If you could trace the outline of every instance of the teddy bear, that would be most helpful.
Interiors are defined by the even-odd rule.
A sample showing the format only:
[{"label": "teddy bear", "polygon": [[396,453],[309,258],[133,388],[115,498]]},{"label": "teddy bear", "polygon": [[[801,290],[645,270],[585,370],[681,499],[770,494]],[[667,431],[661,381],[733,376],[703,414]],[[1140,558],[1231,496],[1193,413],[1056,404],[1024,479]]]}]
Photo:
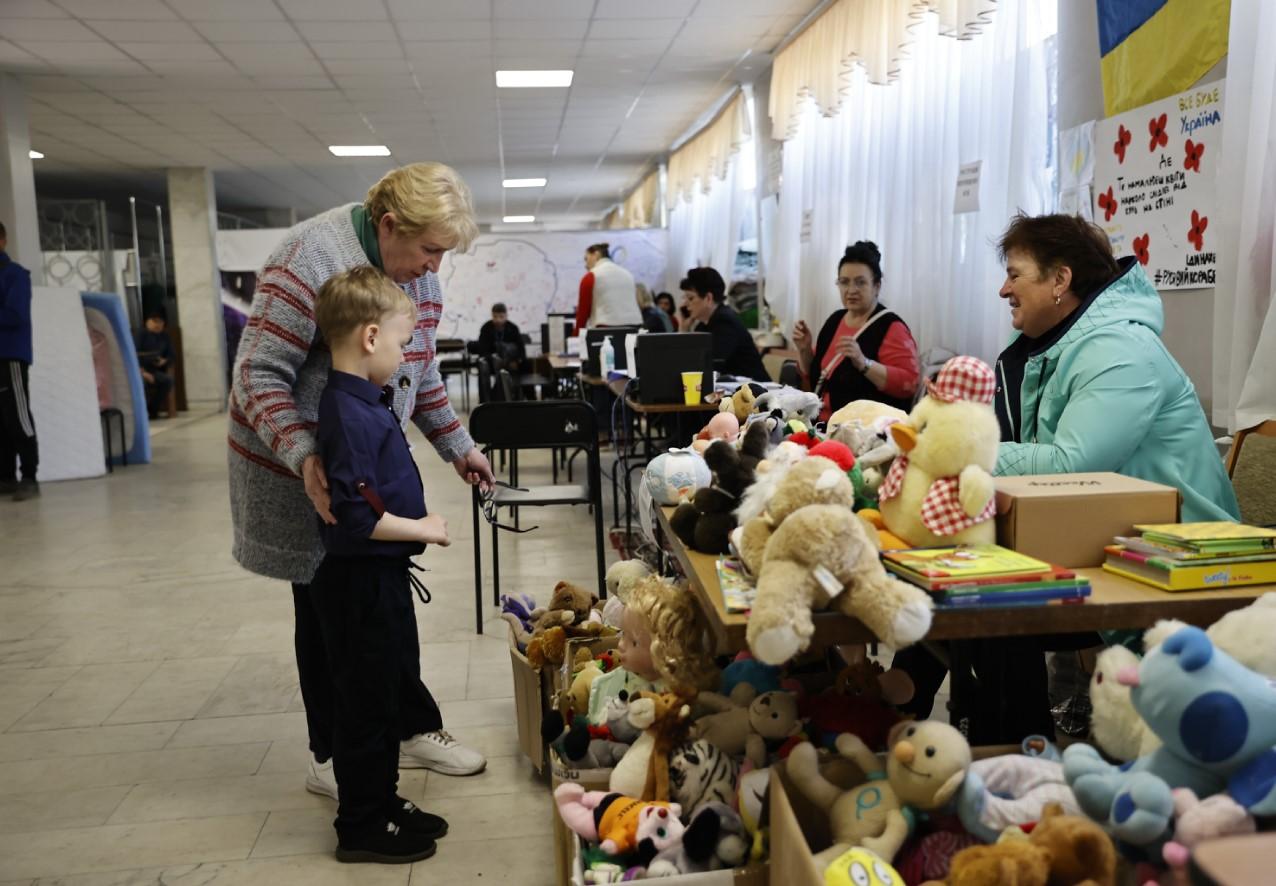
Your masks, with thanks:
[{"label": "teddy bear", "polygon": [[[953,856],[946,886],[981,886],[988,884],[1030,886],[1116,886],[1117,858],[1112,841],[1098,826],[1084,817],[1065,814],[1059,804],[1048,804],[1029,836],[1017,828],[1008,831],[994,845],[968,847]],[[945,886],[937,881],[929,881],[922,886]]]},{"label": "teddy bear", "polygon": [[831,603],[842,613],[859,619],[882,641],[899,650],[924,636],[931,623],[932,603],[928,594],[887,575],[866,527],[849,507],[855,495],[850,479],[836,464],[820,456],[810,456],[790,467],[775,490],[763,517],[756,517],[743,526],[737,541],[744,564],[755,577],[757,590],[746,633],[749,648],[758,659],[768,664],[782,664],[807,647],[814,630],[811,609],[823,609]]},{"label": "teddy bear", "polygon": [[906,420],[890,425],[890,433],[903,453],[896,458],[878,490],[880,515],[868,515],[887,531],[882,538],[882,548],[946,546],[960,544],[992,544],[995,540],[995,489],[991,474],[997,459],[1001,431],[992,405],[996,378],[990,366],[973,357],[956,357],[946,363],[934,382],[928,382],[928,391]]},{"label": "teddy bear", "polygon": [[716,441],[705,450],[704,457],[712,472],[714,481],[711,486],[698,489],[690,500],[682,502],[670,517],[670,527],[686,546],[703,553],[725,554],[730,552],[729,537],[737,522],[733,514],[743,493],[754,480],[754,469],[764,454],[765,443],[761,427],[746,433],[739,450],[726,441]]},{"label": "teddy bear", "polygon": [[564,824],[584,839],[599,843],[602,850],[609,855],[625,855],[639,849],[653,857],[659,852],[677,844],[685,830],[680,820],[681,809],[677,804],[657,801],[644,801],[614,792],[586,791],[578,784],[566,781],[554,790],[554,799]]},{"label": "teddy bear", "polygon": [[909,835],[913,810],[935,810],[947,804],[959,790],[971,762],[971,750],[963,735],[950,725],[936,720],[899,723],[891,734],[884,778],[880,761],[856,735],[844,734],[836,741],[837,753],[851,760],[869,779],[846,791],[829,782],[819,771],[816,748],[809,743],[800,744],[789,754],[787,769],[798,790],[828,816],[834,845],[816,856],[817,864],[824,868],[851,846],[863,846],[891,862]]},{"label": "teddy bear", "polygon": [[[597,637],[612,632],[602,623],[601,616],[593,609],[598,600],[594,594],[568,581],[559,581],[555,586],[548,606],[524,613],[527,597],[521,601],[506,597],[506,611],[500,616],[510,624],[519,647],[525,650],[532,667],[539,669],[548,664],[556,666],[562,664],[567,640],[574,637]],[[525,619],[532,619],[532,627],[528,629]]]},{"label": "teddy bear", "polygon": [[641,559],[628,559],[615,562],[607,570],[605,576],[605,586],[609,600],[618,599],[622,604],[627,600],[629,591],[636,583],[649,576],[654,572],[651,566]]},{"label": "teddy bear", "polygon": [[733,689],[730,698],[714,692],[701,692],[697,699],[698,705],[715,712],[699,717],[692,726],[692,736],[706,740],[734,757],[742,754],[757,767],[767,764],[767,742],[777,743],[800,732],[801,725],[798,719],[796,698],[789,692],[775,691],[758,694],[750,684],[740,683]]},{"label": "teddy bear", "polygon": [[757,397],[767,391],[762,385],[755,383],[745,383],[731,394],[723,397],[719,405],[720,412],[732,414],[742,426],[754,411],[754,405]]},{"label": "teddy bear", "polygon": [[627,722],[641,733],[616,765],[609,779],[609,790],[644,799],[668,800],[670,795],[669,759],[671,751],[685,740],[691,709],[681,695],[642,691],[629,696]]},{"label": "teddy bear", "polygon": [[1131,703],[1163,743],[1156,750],[1118,768],[1109,764],[1088,744],[1073,744],[1064,751],[1064,772],[1083,812],[1100,823],[1117,839],[1134,847],[1151,847],[1166,841],[1174,812],[1173,788],[1188,788],[1202,798],[1226,791],[1245,809],[1256,816],[1276,814],[1276,785],[1271,774],[1276,765],[1276,694],[1268,677],[1250,670],[1214,646],[1209,637],[1197,627],[1183,627],[1147,652],[1137,668],[1125,667],[1115,677],[1131,689]]}]

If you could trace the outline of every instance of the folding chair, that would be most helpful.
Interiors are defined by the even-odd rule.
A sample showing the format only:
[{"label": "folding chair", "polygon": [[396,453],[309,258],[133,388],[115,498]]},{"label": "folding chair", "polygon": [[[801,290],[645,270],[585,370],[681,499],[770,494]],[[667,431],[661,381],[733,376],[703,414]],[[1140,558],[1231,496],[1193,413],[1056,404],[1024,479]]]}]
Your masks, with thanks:
[{"label": "folding chair", "polygon": [[477,406],[470,417],[470,434],[486,454],[509,449],[512,474],[517,477],[517,454],[519,450],[549,450],[552,458],[553,450],[565,447],[583,449],[588,454],[585,484],[557,484],[519,489],[515,484],[499,485],[489,493],[482,493],[474,486],[472,493],[476,622],[476,634],[483,631],[483,587],[480,542],[480,513],[486,517],[491,526],[493,573],[492,604],[499,605],[500,585],[499,536],[500,530],[525,531],[499,524],[499,509],[587,504],[593,511],[598,595],[605,598],[605,578],[600,458],[595,414],[589,404],[574,400],[545,400],[541,401],[491,402]]}]

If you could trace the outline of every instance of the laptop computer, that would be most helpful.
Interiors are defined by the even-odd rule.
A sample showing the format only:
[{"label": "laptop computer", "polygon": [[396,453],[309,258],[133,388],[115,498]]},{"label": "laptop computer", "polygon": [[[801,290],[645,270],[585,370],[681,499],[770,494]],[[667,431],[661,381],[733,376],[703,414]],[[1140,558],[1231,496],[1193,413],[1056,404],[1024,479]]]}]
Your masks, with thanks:
[{"label": "laptop computer", "polygon": [[713,375],[712,336],[708,333],[649,333],[637,337],[636,355],[638,386],[637,399],[644,404],[684,403],[682,372],[700,369],[705,373],[702,391],[711,391]]},{"label": "laptop computer", "polygon": [[633,326],[614,326],[594,329],[587,329],[584,344],[585,350],[582,356],[582,373],[591,376],[600,376],[600,350],[604,338],[610,338],[615,356],[615,369],[622,370],[627,369],[627,355],[625,345],[625,335],[638,333],[641,327]]}]

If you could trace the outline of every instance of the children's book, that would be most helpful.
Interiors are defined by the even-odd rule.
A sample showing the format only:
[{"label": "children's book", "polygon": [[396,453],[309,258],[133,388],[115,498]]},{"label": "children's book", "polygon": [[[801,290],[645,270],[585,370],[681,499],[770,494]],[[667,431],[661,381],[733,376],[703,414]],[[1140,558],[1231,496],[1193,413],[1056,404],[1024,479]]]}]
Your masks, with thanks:
[{"label": "children's book", "polygon": [[1083,583],[1016,591],[993,588],[983,593],[944,594],[937,596],[935,602],[937,607],[985,607],[1043,605],[1057,599],[1066,603],[1080,603],[1091,594],[1091,586],[1087,581]]},{"label": "children's book", "polygon": [[734,557],[719,557],[716,561],[716,570],[727,613],[746,613],[750,611],[756,595],[756,588],[753,580],[740,560]]},{"label": "children's book", "polygon": [[965,546],[912,549],[882,552],[882,560],[887,569],[900,577],[929,590],[936,591],[959,585],[973,586],[1031,582],[1072,578],[1076,575],[1038,559],[995,545],[971,545]]},{"label": "children's book", "polygon": [[1191,551],[1204,552],[1254,552],[1276,548],[1276,530],[1223,521],[1176,524],[1144,524],[1135,526],[1145,540]]},{"label": "children's book", "polygon": [[1244,560],[1205,564],[1170,565],[1141,553],[1123,549],[1118,546],[1106,547],[1107,557],[1104,570],[1169,591],[1182,591],[1276,583],[1276,560]]}]

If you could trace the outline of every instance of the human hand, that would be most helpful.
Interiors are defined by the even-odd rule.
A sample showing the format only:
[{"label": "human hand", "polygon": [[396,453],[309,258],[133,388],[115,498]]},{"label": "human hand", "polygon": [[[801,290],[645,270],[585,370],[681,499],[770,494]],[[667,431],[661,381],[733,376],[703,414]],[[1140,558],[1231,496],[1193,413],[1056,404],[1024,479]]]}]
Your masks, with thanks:
[{"label": "human hand", "polygon": [[863,371],[867,363],[867,361],[860,347],[856,341],[849,337],[843,337],[839,342],[837,346],[837,351],[843,355],[845,359],[849,360],[856,370]]},{"label": "human hand", "polygon": [[313,454],[306,457],[302,466],[302,474],[307,495],[314,505],[315,509],[326,524],[335,525],[337,521],[330,508],[330,497],[328,481],[319,455]]},{"label": "human hand", "polygon": [[496,481],[488,460],[477,447],[473,447],[468,453],[452,462],[455,471],[465,482],[471,485],[478,485],[481,491],[488,492]]},{"label": "human hand", "polygon": [[793,342],[799,352],[808,353],[812,350],[812,338],[810,330],[803,320],[799,320],[794,326],[792,336]]},{"label": "human hand", "polygon": [[155,382],[154,376],[149,372],[145,370],[141,372],[144,382],[151,384]]},{"label": "human hand", "polygon": [[419,540],[423,543],[436,545],[445,547],[450,545],[446,521],[441,515],[433,514],[416,520],[421,531]]}]

